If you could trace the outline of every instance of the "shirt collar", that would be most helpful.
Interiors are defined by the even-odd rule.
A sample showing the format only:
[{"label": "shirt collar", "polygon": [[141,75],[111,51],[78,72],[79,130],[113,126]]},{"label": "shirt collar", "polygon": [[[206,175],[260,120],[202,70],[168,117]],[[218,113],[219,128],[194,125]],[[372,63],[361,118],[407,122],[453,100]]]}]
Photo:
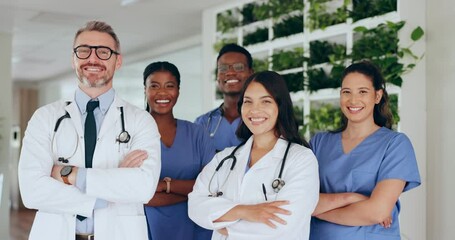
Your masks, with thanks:
[{"label": "shirt collar", "polygon": [[[113,88],[111,88],[106,92],[94,99],[93,100],[98,100],[99,102],[99,108],[103,114],[104,115],[105,115],[113,101],[115,96],[115,92]],[[86,106],[89,101],[92,100],[89,96],[79,88],[77,88],[76,91],[75,96],[75,100],[79,109],[82,115],[86,113]]]}]

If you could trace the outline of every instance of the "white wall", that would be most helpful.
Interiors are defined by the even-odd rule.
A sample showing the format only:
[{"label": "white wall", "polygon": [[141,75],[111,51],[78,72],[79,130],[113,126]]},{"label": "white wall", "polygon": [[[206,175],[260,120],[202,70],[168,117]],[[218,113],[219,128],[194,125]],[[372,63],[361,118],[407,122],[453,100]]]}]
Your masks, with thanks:
[{"label": "white wall", "polygon": [[455,226],[453,217],[455,216],[455,173],[455,108],[454,104],[455,78],[455,34],[453,25],[455,9],[455,2],[451,0],[434,0],[428,2],[426,11],[427,25],[427,48],[426,52],[427,64],[426,74],[427,96],[427,143],[428,183],[427,206],[428,217],[427,224],[427,240],[450,240],[455,239]]},{"label": "white wall", "polygon": [[0,168],[0,174],[3,175],[3,182],[1,187],[0,185],[0,235],[2,239],[9,239],[9,212],[10,208],[9,195],[9,177],[11,157],[10,140],[12,121],[12,87],[11,66],[12,38],[11,34],[0,32],[0,81],[1,85],[0,92]]},{"label": "white wall", "polygon": [[[400,200],[402,205],[400,216],[401,234],[403,240],[425,240],[427,219],[426,204],[427,180],[426,168],[427,166],[427,155],[426,148],[427,142],[426,119],[426,83],[425,72],[426,60],[424,57],[411,72],[403,76],[403,82],[399,109],[400,113],[400,130],[408,136],[412,142],[416,155],[422,182],[421,186],[401,195]],[[419,26],[424,29],[426,28],[425,17],[425,0],[401,0],[398,5],[401,18],[407,22],[405,26],[400,32],[400,45],[407,48],[411,43],[410,35],[413,29]],[[423,38],[412,46],[413,52],[420,56],[424,54],[426,40]]]}]

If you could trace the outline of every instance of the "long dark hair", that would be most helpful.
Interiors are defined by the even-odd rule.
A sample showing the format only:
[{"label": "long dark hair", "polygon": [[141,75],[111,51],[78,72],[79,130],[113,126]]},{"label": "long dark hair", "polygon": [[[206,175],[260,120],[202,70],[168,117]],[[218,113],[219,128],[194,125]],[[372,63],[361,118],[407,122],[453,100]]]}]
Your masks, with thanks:
[{"label": "long dark hair", "polygon": [[[238,111],[241,116],[241,112],[245,91],[251,82],[255,82],[260,83],[273,98],[278,106],[278,115],[275,130],[275,134],[277,137],[281,137],[288,141],[309,147],[309,144],[298,134],[298,125],[294,114],[293,105],[285,82],[281,75],[272,71],[262,71],[264,72],[259,72],[252,75],[247,79],[242,90],[238,103]],[[235,134],[241,139],[246,140],[253,134],[248,128],[242,120]]]},{"label": "long dark hair", "polygon": [[[343,82],[345,78],[348,74],[356,72],[362,74],[367,77],[371,80],[374,87],[375,91],[382,90],[383,92],[382,97],[379,103],[375,104],[373,114],[375,124],[381,127],[385,127],[391,129],[393,124],[393,116],[389,106],[389,99],[388,94],[386,90],[385,81],[379,68],[371,62],[367,60],[363,60],[363,61],[355,63],[346,68],[342,74],[341,83]],[[333,132],[339,132],[344,131],[347,127],[348,121],[345,115],[343,113],[342,118],[342,126]]]},{"label": "long dark hair", "polygon": [[[154,62],[149,64],[144,70],[143,75],[143,84],[145,88],[146,86],[146,81],[148,77],[152,74],[156,72],[168,72],[172,74],[176,79],[178,86],[179,89],[180,87],[180,74],[178,69],[174,64],[164,61],[160,62],[159,60],[158,62]],[[146,111],[149,112],[150,108],[149,104],[148,104],[147,100],[145,100],[146,106]]]}]

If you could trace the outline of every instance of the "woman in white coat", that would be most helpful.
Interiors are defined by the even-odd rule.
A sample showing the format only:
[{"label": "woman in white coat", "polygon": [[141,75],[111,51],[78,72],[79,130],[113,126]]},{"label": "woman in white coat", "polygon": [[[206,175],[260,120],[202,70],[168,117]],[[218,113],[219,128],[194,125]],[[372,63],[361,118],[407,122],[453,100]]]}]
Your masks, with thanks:
[{"label": "woman in white coat", "polygon": [[238,107],[243,121],[239,127],[237,134],[240,138],[248,140],[237,147],[228,148],[217,154],[198,176],[192,193],[189,194],[189,215],[192,220],[204,228],[215,230],[211,239],[268,239],[272,240],[281,239],[308,239],[311,214],[318,202],[319,186],[317,161],[307,142],[298,135],[297,126],[294,116],[292,102],[284,80],[279,74],[269,71],[252,74],[246,82],[239,101]]}]

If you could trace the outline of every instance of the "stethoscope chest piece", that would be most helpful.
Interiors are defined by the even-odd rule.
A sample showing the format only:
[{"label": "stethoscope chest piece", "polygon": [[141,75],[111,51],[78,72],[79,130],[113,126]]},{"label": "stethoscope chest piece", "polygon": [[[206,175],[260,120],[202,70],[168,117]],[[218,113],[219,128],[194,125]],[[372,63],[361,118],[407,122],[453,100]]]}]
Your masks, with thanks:
[{"label": "stethoscope chest piece", "polygon": [[119,135],[117,139],[118,142],[123,143],[128,143],[130,139],[130,136],[128,132],[126,131],[122,131]]},{"label": "stethoscope chest piece", "polygon": [[285,181],[284,180],[280,178],[276,178],[272,183],[272,187],[275,193],[278,193],[285,184]]}]

